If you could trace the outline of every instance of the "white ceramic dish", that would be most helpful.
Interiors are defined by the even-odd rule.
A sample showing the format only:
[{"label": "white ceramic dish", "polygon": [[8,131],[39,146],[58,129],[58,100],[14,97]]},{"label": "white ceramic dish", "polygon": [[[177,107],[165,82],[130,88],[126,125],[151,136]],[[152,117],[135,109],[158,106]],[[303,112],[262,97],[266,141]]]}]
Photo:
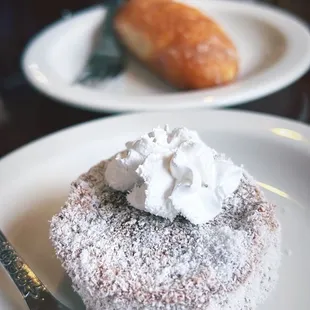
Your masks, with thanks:
[{"label": "white ceramic dish", "polygon": [[213,0],[180,0],[195,6],[220,23],[231,37],[237,46],[241,60],[241,71],[237,81],[229,85],[205,90],[185,92],[178,92],[169,87],[138,64],[131,61],[126,72],[114,79],[106,81],[95,87],[79,85],[73,83],[85,64],[90,51],[94,33],[104,18],[105,12],[103,8],[97,7],[85,10],[68,19],[59,21],[50,26],[36,37],[28,46],[23,57],[22,63],[23,69],[29,81],[42,92],[61,101],[78,107],[100,111],[165,110],[199,107],[212,107],[229,106],[246,102],[272,93],[292,83],[308,69],[310,62],[310,37],[307,27],[293,16],[283,11],[265,5],[227,0],[223,1]]},{"label": "white ceramic dish", "polygon": [[[309,286],[310,282],[310,192],[310,128],[298,123],[262,115],[237,112],[215,111],[177,112],[128,115],[95,121],[64,130],[28,145],[0,160],[0,227],[41,278],[56,295],[75,310],[83,309],[77,296],[73,294],[64,278],[64,272],[56,258],[48,238],[49,220],[60,208],[66,199],[70,182],[80,174],[99,161],[110,156],[124,147],[124,143],[160,124],[169,124],[172,126],[184,126],[197,130],[205,141],[214,148],[229,155],[237,164],[243,164],[261,183],[269,199],[278,205],[278,215],[283,229],[283,260],[280,272],[280,280],[275,291],[265,304],[257,310],[309,310],[310,304]],[[14,286],[0,268],[0,310],[23,310],[27,309]]]}]

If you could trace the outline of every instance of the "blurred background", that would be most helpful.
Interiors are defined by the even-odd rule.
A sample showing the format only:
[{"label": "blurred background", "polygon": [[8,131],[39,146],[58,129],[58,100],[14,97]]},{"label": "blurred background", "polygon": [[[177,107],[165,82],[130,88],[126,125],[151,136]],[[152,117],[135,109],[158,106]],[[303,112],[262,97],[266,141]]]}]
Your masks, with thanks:
[{"label": "blurred background", "polygon": [[[34,0],[0,0],[0,112],[0,157],[22,145],[37,138],[74,124],[101,117],[110,114],[91,112],[73,108],[56,101],[33,89],[25,79],[20,68],[20,57],[28,41],[44,27],[60,18],[96,3],[99,1],[84,0],[41,1]],[[268,113],[287,117],[309,123],[310,119],[310,109],[309,105],[310,83],[309,73],[308,73],[292,85],[272,95],[235,108]],[[309,0],[270,0],[271,3],[295,14],[309,23],[310,19],[310,11]]]}]

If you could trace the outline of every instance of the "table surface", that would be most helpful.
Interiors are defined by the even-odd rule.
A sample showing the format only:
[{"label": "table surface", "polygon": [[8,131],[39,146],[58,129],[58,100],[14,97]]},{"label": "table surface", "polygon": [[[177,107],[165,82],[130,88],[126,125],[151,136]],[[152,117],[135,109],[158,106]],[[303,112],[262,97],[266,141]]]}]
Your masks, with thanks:
[{"label": "table surface", "polygon": [[[25,45],[32,36],[46,25],[58,19],[66,10],[77,11],[94,3],[90,1],[76,0],[64,0],[59,3],[32,0],[25,2],[21,0],[0,0],[0,40],[7,43],[0,45],[0,158],[19,147],[35,139],[67,127],[90,120],[109,116],[109,114],[91,112],[74,108],[49,98],[35,90],[27,82],[20,71],[20,57]],[[310,72],[290,86],[278,92],[259,100],[231,108],[266,113],[286,117],[310,124]],[[292,12],[309,22],[310,22],[310,8],[308,0],[273,0],[275,4]]]}]

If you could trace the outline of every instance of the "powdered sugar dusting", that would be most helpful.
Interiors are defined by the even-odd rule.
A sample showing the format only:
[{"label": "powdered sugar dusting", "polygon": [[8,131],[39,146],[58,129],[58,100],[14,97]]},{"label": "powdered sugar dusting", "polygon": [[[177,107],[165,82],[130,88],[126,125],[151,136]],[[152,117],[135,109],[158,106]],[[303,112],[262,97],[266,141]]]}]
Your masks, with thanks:
[{"label": "powdered sugar dusting", "polygon": [[129,206],[124,193],[112,190],[106,184],[104,177],[106,162],[102,162],[74,182],[67,202],[62,211],[51,220],[51,238],[57,254],[73,282],[75,289],[82,297],[88,310],[111,309],[217,309],[246,310],[251,309],[264,300],[274,285],[279,259],[279,226],[274,214],[274,206],[267,202],[252,179],[245,174],[237,192],[225,201],[223,212],[208,224],[197,226],[179,216],[172,222],[163,218],[157,217]]}]

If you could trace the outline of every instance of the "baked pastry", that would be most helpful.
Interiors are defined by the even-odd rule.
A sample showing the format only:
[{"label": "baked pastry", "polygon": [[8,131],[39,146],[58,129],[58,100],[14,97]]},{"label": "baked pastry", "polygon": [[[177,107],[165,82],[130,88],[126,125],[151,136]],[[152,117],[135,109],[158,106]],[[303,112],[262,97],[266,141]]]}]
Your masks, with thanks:
[{"label": "baked pastry", "polygon": [[[61,211],[51,221],[50,236],[57,255],[71,279],[75,290],[80,294],[88,310],[115,309],[165,309],[244,310],[253,309],[266,298],[275,285],[280,258],[280,227],[275,215],[275,206],[267,202],[256,183],[245,170],[232,164],[230,160],[212,150],[212,159],[206,164],[199,161],[198,155],[207,160],[210,149],[201,145],[197,136],[186,129],[170,131],[166,136],[161,132],[153,132],[132,143],[127,143],[127,151],[120,153],[111,159],[102,161],[73,182],[68,199]],[[166,159],[174,167],[171,171],[178,181],[169,189],[161,184],[168,184],[168,174],[164,175],[166,169],[158,170],[158,162],[165,163]],[[162,210],[154,208],[161,192],[168,193],[169,198],[164,201]],[[129,168],[138,165],[137,173],[142,177],[132,186],[129,181],[136,177]],[[192,190],[197,179],[205,182],[212,173],[207,186],[197,187],[198,191]],[[144,186],[143,179],[148,185],[143,207],[139,190]],[[208,203],[202,206],[207,212],[196,208],[202,196]],[[194,169],[202,165],[209,168],[206,175]],[[173,154],[168,153],[165,144],[172,146]],[[125,191],[116,190],[111,187],[132,188]],[[188,196],[194,204],[189,204]],[[184,169],[184,163],[190,168]]]},{"label": "baked pastry", "polygon": [[219,25],[198,10],[181,3],[169,0],[130,0],[121,7],[115,18],[115,28],[123,44],[139,59],[155,73],[174,86],[180,89],[200,89],[228,83],[234,80],[238,72],[238,56],[234,44]]}]

